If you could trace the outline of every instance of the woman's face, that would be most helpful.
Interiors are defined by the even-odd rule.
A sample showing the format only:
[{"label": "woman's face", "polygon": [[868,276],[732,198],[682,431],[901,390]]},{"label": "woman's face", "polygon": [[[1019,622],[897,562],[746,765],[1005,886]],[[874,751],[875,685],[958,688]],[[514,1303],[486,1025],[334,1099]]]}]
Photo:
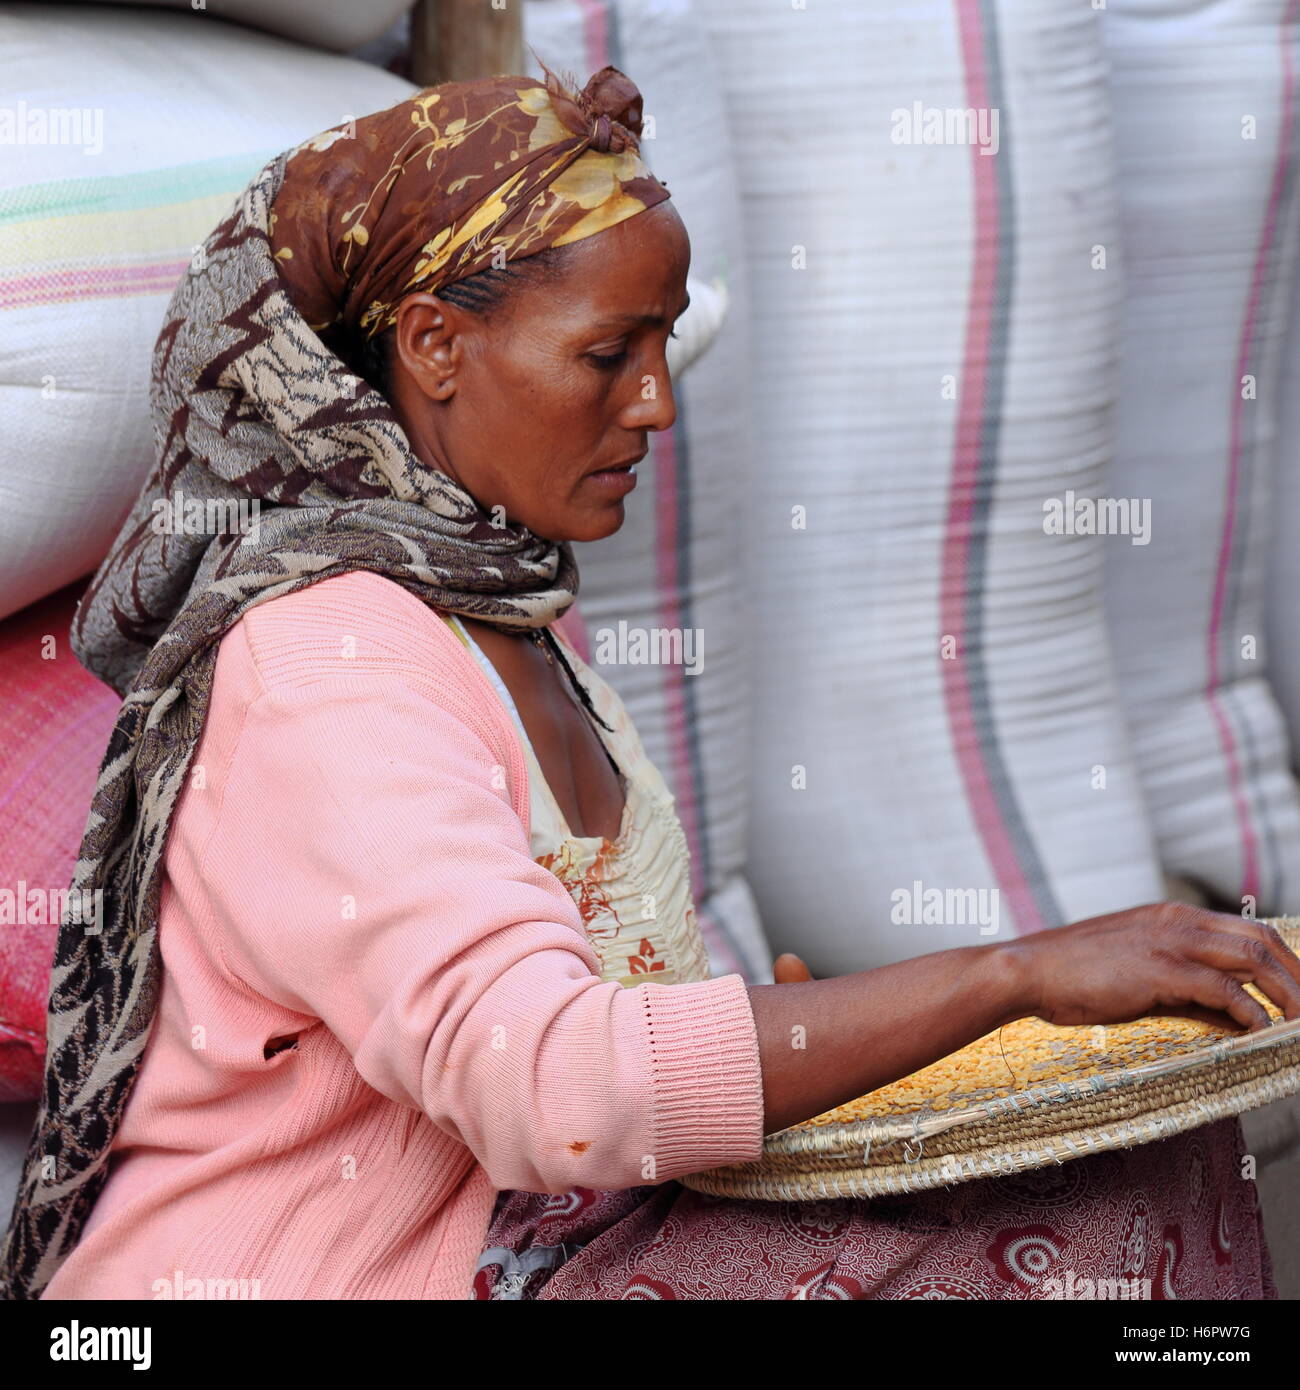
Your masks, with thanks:
[{"label": "woman's face", "polygon": [[665,356],[667,339],[685,304],[690,241],[675,209],[667,201],[567,247],[556,277],[516,288],[498,309],[481,316],[427,294],[409,295],[399,306],[390,370],[389,397],[418,457],[454,477],[488,511],[500,506],[506,519],[553,541],[591,541],[611,534],[622,525],[624,498],[634,484],[627,474],[595,476],[646,454],[649,431],[671,428],[677,414]]}]

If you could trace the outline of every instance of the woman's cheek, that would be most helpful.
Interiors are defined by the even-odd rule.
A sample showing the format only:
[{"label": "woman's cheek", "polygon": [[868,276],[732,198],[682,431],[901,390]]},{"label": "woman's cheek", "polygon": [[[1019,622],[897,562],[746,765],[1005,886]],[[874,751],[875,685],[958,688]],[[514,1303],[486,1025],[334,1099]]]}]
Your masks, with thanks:
[{"label": "woman's cheek", "polygon": [[591,447],[600,440],[609,409],[610,391],[608,382],[600,378],[600,374],[592,370],[587,374],[588,379],[567,383],[564,391],[551,398],[547,404],[546,419],[558,446],[570,456],[576,447]]}]

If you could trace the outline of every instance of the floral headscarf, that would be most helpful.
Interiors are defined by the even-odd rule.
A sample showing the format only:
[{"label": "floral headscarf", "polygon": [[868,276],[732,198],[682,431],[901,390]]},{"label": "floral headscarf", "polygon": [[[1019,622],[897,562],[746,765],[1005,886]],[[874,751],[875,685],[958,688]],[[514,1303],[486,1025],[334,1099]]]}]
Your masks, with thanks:
[{"label": "floral headscarf", "polygon": [[670,197],[640,157],[641,95],[629,77],[607,65],[576,93],[546,68],[546,85],[518,75],[451,84],[418,93],[403,103],[318,135],[295,151],[274,205],[271,234],[279,274],[304,319],[323,336],[340,325],[352,336],[372,337],[395,322],[397,302],[412,291],[432,292],[487,268],[593,235]]}]

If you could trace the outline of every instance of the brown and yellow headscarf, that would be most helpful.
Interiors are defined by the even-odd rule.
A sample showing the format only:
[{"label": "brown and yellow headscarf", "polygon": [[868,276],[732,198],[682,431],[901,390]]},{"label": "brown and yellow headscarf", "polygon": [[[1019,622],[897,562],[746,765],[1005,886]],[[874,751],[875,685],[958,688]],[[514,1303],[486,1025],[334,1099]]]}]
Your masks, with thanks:
[{"label": "brown and yellow headscarf", "polygon": [[640,157],[641,94],[633,82],[613,66],[603,68],[577,93],[543,65],[545,84],[524,76],[501,76],[423,90],[401,104],[315,136],[294,151],[274,205],[270,234],[280,276],[303,317],[320,334],[342,327],[351,336],[372,337],[393,324],[401,297],[416,291],[432,292],[484,269],[590,236],[670,197]]}]

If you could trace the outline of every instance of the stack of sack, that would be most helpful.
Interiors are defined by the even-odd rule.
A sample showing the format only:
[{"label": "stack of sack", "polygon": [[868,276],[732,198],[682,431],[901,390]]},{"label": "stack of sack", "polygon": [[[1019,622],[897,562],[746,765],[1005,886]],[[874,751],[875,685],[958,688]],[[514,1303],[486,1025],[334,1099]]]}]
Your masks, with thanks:
[{"label": "stack of sack", "polygon": [[[361,48],[372,42],[399,19],[410,6],[411,0],[368,0],[360,6],[353,0],[269,0],[133,0],[140,3],[167,9],[195,12],[201,17],[250,26],[315,47],[345,52]],[[101,4],[119,4],[122,0],[96,0]]]},{"label": "stack of sack", "polygon": [[[1300,748],[1300,297],[1290,309],[1298,225],[1296,9],[1288,0],[1109,0],[1105,8],[1048,0],[1030,6],[921,0],[904,6],[751,7],[741,0],[699,0],[719,67],[740,170],[754,328],[755,442],[745,523],[754,701],[748,870],[773,948],[800,951],[816,973],[843,973],[942,948],[1004,938],[1175,895],[1258,916],[1300,911],[1300,812],[1270,660]],[[1300,1100],[1245,1117],[1280,1287],[1300,1297]],[[1274,524],[1272,624],[1264,637],[1265,569]]]},{"label": "stack of sack", "polygon": [[153,462],[153,443],[148,398],[150,356],[166,304],[189,259],[249,179],[272,156],[318,130],[402,99],[411,84],[370,66],[221,23],[200,12],[148,13],[114,7],[13,5],[0,12],[0,58],[14,102],[16,142],[6,147],[0,202],[0,409],[8,429],[0,494],[0,617],[95,570]]},{"label": "stack of sack", "polygon": [[[1161,859],[1168,869],[1203,883],[1226,910],[1261,916],[1300,908],[1300,800],[1289,768],[1286,726],[1268,680],[1270,655],[1264,629],[1266,555],[1281,486],[1296,472],[1296,457],[1276,452],[1279,405],[1286,398],[1283,349],[1300,240],[1300,191],[1294,90],[1300,50],[1291,0],[1223,0],[1191,7],[1169,0],[1112,0],[1102,23],[1111,63],[1125,297],[1112,492],[1150,503],[1150,541],[1140,546],[1111,543],[1107,553],[1109,613],[1121,688]],[[1300,610],[1300,591],[1291,590],[1291,622]]]}]

